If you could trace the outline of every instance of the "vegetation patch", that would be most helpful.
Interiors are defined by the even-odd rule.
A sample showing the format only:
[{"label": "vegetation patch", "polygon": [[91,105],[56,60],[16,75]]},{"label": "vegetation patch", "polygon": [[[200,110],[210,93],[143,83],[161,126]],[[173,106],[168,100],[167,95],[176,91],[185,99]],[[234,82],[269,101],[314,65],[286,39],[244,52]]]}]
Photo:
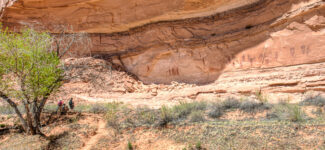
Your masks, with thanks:
[{"label": "vegetation patch", "polygon": [[208,116],[215,119],[220,118],[225,112],[225,110],[223,106],[218,103],[212,103],[210,107],[208,112]]},{"label": "vegetation patch", "polygon": [[[308,122],[300,124],[294,122],[286,121],[254,120],[252,121],[223,121],[205,122],[192,126],[184,131],[183,126],[176,127],[175,129],[167,129],[160,132],[168,137],[173,139],[177,142],[184,143],[194,143],[194,145],[199,141],[204,144],[204,148],[211,149],[321,149],[325,146],[324,142],[325,130],[323,130],[324,121],[316,122]],[[306,135],[313,135],[309,138],[305,138]],[[186,149],[193,149],[194,146],[189,146],[192,147]]]},{"label": "vegetation patch", "polygon": [[311,106],[315,106],[324,107],[325,105],[325,98],[323,96],[319,95],[315,96],[310,96],[303,100],[300,104],[302,105]]},{"label": "vegetation patch", "polygon": [[275,118],[281,120],[286,120],[294,122],[301,122],[308,118],[307,117],[307,116],[298,104],[281,103],[276,105],[275,105],[272,110],[272,112],[267,115],[270,118]]},{"label": "vegetation patch", "polygon": [[190,115],[190,121],[193,122],[201,122],[205,121],[204,114],[202,111],[193,111]]},{"label": "vegetation patch", "polygon": [[222,102],[222,107],[225,109],[235,109],[239,108],[241,103],[238,99],[234,98],[227,98],[226,100]]},{"label": "vegetation patch", "polygon": [[206,109],[207,105],[207,103],[205,102],[194,102],[190,103],[184,102],[180,102],[180,104],[173,106],[171,109],[172,112],[174,117],[174,120],[185,119],[193,112],[198,111],[204,111]]},{"label": "vegetation patch", "polygon": [[173,120],[173,114],[172,109],[166,106],[162,106],[160,110],[160,118],[158,124],[160,126],[165,126],[170,122]]},{"label": "vegetation patch", "polygon": [[149,125],[154,124],[157,119],[158,119],[158,115],[157,111],[154,110],[147,107],[138,107],[136,110],[136,114],[135,114],[139,124],[145,124]]},{"label": "vegetation patch", "polygon": [[243,101],[240,105],[239,109],[244,112],[251,113],[253,113],[259,111],[267,110],[271,108],[271,106],[272,105],[263,103],[250,100],[245,100],[247,101]]}]

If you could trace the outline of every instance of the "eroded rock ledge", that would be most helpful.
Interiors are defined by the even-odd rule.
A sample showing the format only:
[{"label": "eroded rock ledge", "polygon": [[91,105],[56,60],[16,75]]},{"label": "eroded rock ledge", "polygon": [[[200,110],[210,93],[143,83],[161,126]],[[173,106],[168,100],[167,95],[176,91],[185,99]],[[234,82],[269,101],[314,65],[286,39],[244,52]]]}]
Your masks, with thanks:
[{"label": "eroded rock ledge", "polygon": [[14,5],[6,9],[2,19],[5,26],[17,29],[24,25],[43,26],[56,33],[52,26],[56,24],[67,24],[72,25],[76,32],[83,31],[91,33],[94,46],[91,51],[93,55],[110,57],[117,63],[146,83],[169,83],[173,81],[192,83],[208,83],[216,80],[224,72],[255,68],[268,68],[321,62],[325,62],[325,2],[321,0],[253,0],[249,1],[199,0],[158,0],[150,1],[138,0],[134,1],[124,0],[115,1],[95,0],[73,0],[69,1],[45,0],[18,0]]}]

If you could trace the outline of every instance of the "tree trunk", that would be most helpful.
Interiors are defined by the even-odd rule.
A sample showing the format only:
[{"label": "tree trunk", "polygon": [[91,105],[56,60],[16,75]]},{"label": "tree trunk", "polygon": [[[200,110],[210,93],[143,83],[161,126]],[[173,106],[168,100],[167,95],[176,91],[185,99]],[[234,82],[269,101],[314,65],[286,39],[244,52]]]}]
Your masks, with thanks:
[{"label": "tree trunk", "polygon": [[34,101],[33,104],[33,113],[32,111],[33,116],[34,126],[37,134],[43,135],[43,134],[40,129],[41,127],[41,121],[40,123],[41,117],[40,119],[41,115],[41,111],[39,107],[38,106],[36,101]]},{"label": "tree trunk", "polygon": [[33,135],[37,134],[36,133],[35,128],[33,125],[33,121],[32,117],[30,113],[29,105],[28,104],[24,104],[26,113],[26,118],[29,128],[29,132]]},{"label": "tree trunk", "polygon": [[6,101],[15,111],[21,122],[24,130],[26,131],[24,132],[28,132],[28,127],[26,121],[23,117],[17,106],[17,104],[12,101],[9,97],[0,91],[0,97]]}]

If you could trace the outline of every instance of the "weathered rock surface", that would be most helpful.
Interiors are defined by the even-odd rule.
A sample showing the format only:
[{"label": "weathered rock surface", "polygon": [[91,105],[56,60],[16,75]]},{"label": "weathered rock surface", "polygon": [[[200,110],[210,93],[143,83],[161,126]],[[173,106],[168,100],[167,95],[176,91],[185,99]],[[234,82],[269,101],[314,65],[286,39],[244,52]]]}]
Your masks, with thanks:
[{"label": "weathered rock surface", "polygon": [[65,59],[66,71],[65,82],[58,93],[51,98],[55,102],[60,99],[67,100],[72,97],[78,102],[112,102],[116,101],[134,105],[149,105],[158,108],[162,105],[171,105],[176,104],[180,101],[221,100],[230,97],[236,97],[239,99],[257,99],[257,92],[262,93],[261,95],[270,102],[274,103],[280,100],[290,100],[290,102],[298,102],[312,95],[323,94],[325,97],[325,63],[319,63],[289,66],[285,67],[267,68],[261,68],[224,72],[216,82],[205,85],[199,85],[173,82],[169,85],[159,84],[154,84],[146,85],[126,73],[115,70],[111,70],[111,64],[99,59],[89,58],[82,58],[76,59]]},{"label": "weathered rock surface", "polygon": [[2,19],[5,26],[17,29],[25,25],[32,25],[36,27],[43,27],[55,33],[55,25],[62,24],[72,25],[75,33],[84,31],[90,33],[94,44],[92,51],[94,55],[111,57],[128,71],[146,83],[170,83],[174,81],[190,83],[210,83],[216,80],[223,73],[245,69],[258,68],[270,68],[303,64],[320,63],[325,61],[325,55],[324,51],[325,45],[325,2],[321,0],[202,0],[155,0],[151,1],[139,0],[132,1],[128,0],[71,0],[67,1],[47,0],[19,0],[5,10]]}]

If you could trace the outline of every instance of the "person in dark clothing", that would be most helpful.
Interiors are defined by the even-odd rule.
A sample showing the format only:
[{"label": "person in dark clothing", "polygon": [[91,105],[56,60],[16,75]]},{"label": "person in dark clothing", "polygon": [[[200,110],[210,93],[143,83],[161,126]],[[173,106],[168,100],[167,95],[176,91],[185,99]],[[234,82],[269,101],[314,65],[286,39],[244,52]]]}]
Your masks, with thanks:
[{"label": "person in dark clothing", "polygon": [[63,103],[61,115],[65,115],[68,111],[68,107],[64,104]]},{"label": "person in dark clothing", "polygon": [[69,101],[69,106],[72,111],[74,108],[74,104],[73,99],[72,97]]}]

